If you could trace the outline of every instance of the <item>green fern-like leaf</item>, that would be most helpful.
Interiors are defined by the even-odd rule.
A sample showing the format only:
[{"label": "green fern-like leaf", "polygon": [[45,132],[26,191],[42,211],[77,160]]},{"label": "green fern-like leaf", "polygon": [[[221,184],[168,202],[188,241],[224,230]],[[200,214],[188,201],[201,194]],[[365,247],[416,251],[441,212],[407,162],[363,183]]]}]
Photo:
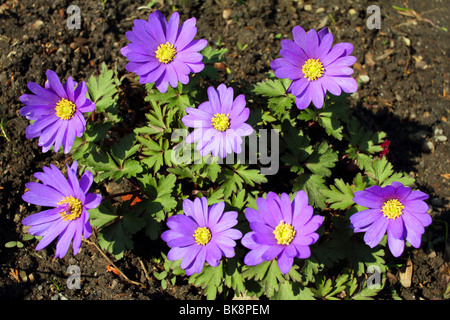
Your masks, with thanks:
[{"label": "green fern-like leaf", "polygon": [[394,172],[393,166],[385,157],[381,157],[374,160],[364,168],[367,175],[371,181],[373,185],[375,184],[383,187],[390,184],[395,181],[400,182],[406,186],[411,185],[415,180],[411,177],[406,174],[402,173]]},{"label": "green fern-like leaf", "polygon": [[110,107],[115,103],[117,99],[118,87],[118,80],[114,76],[114,71],[108,69],[105,63],[102,63],[100,74],[98,77],[92,76],[90,78],[86,83],[91,100],[96,104],[96,111],[101,112]]},{"label": "green fern-like leaf", "polygon": [[208,265],[204,266],[200,274],[195,274],[191,275],[189,279],[189,283],[202,288],[205,289],[205,294],[209,300],[215,300],[218,293],[221,293],[223,290],[223,278],[224,273],[223,268],[223,261],[221,261],[220,265],[216,267],[212,267]]},{"label": "green fern-like leaf", "polygon": [[335,179],[333,185],[330,185],[329,189],[325,189],[321,192],[327,197],[326,203],[330,204],[330,208],[338,210],[345,210],[354,204],[353,200],[354,192],[366,189],[365,188],[366,184],[363,180],[362,176],[359,172],[354,179],[352,185],[345,182],[341,179]]},{"label": "green fern-like leaf", "polygon": [[286,79],[274,79],[257,83],[252,89],[253,92],[264,97],[268,97],[268,107],[272,114],[274,116],[280,119],[281,121],[290,116],[288,111],[292,106],[295,98],[292,94],[288,94],[287,90],[292,80]]},{"label": "green fern-like leaf", "polygon": [[218,182],[221,186],[220,187],[224,192],[224,197],[229,198],[231,194],[236,192],[244,187],[244,185],[254,186],[257,184],[267,183],[267,178],[263,175],[256,169],[248,169],[248,166],[245,166],[238,163],[234,165],[230,168],[224,168],[220,174],[219,173]]}]

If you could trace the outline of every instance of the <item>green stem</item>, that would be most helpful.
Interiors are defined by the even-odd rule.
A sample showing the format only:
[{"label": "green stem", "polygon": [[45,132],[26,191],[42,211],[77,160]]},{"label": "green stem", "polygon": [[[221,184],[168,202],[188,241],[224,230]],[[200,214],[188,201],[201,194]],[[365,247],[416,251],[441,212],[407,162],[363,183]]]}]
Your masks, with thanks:
[{"label": "green stem", "polygon": [[8,142],[10,141],[6,134],[6,133],[3,126],[3,121],[4,119],[2,118],[0,123],[0,127],[2,134]]}]

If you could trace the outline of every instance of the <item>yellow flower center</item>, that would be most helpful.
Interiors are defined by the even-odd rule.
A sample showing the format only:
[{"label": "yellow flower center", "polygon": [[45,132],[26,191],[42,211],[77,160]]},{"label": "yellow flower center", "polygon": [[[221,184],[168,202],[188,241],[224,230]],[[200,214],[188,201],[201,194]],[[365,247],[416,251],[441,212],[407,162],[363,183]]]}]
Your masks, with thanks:
[{"label": "yellow flower center", "polygon": [[156,58],[161,62],[165,64],[166,64],[172,61],[177,52],[176,51],[173,45],[168,42],[165,43],[167,44],[163,44],[159,45],[156,51]]},{"label": "yellow flower center", "polygon": [[68,120],[72,118],[74,116],[76,109],[76,105],[72,102],[64,98],[62,98],[56,105],[56,115],[60,118],[64,120]]},{"label": "yellow flower center", "polygon": [[281,244],[286,245],[290,244],[293,239],[294,239],[296,232],[291,224],[287,224],[282,221],[281,221],[274,231],[275,239],[277,240],[277,244]]},{"label": "yellow flower center", "polygon": [[59,203],[58,201],[58,205],[68,204],[69,206],[69,210],[60,212],[61,217],[65,220],[69,220],[71,221],[78,218],[81,214],[83,209],[82,204],[80,200],[72,196],[68,197],[63,197],[63,198]]},{"label": "yellow flower center", "polygon": [[303,72],[305,78],[308,78],[308,81],[312,81],[316,80],[322,76],[324,72],[324,68],[322,63],[317,59],[308,59],[304,64],[302,68],[302,72]]},{"label": "yellow flower center", "polygon": [[216,129],[220,131],[225,131],[229,128],[230,124],[229,114],[225,115],[226,114],[222,114],[216,113],[218,114],[215,114],[211,121],[211,123],[214,127]]},{"label": "yellow flower center", "polygon": [[193,236],[194,236],[195,240],[198,245],[205,245],[210,241],[211,237],[211,233],[209,229],[205,227],[200,227],[196,229]]},{"label": "yellow flower center", "polygon": [[403,213],[404,205],[396,199],[391,199],[387,201],[386,201],[383,206],[381,210],[385,217],[389,219],[395,219],[402,215]]}]

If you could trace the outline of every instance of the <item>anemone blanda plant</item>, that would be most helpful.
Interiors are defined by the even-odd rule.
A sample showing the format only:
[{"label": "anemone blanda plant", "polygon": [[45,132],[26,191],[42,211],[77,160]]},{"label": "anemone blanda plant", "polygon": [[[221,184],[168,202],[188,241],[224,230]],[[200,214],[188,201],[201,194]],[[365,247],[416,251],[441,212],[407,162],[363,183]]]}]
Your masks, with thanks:
[{"label": "anemone blanda plant", "polygon": [[311,252],[309,246],[313,244],[318,240],[319,236],[316,232],[323,222],[323,217],[319,215],[313,215],[313,207],[308,204],[308,197],[304,191],[300,191],[296,193],[292,203],[288,194],[284,193],[279,196],[273,192],[268,193],[266,199],[257,198],[257,210],[248,207],[245,211],[245,215],[250,224],[252,231],[244,235],[241,241],[244,246],[251,250],[246,255],[244,259],[245,264],[252,266],[257,265],[264,261],[268,261],[276,258],[281,272],[285,274],[289,273],[295,258],[305,259],[311,256]]},{"label": "anemone blanda plant", "polygon": [[[68,179],[53,165],[34,175],[43,183],[28,183],[23,199],[30,203],[51,208],[24,218],[23,224],[31,227],[29,233],[42,237],[36,249],[40,250],[56,239],[56,257],[62,258],[72,245],[74,255],[79,251],[82,239],[91,236],[91,226],[98,229],[99,248],[121,259],[125,250],[132,250],[134,235],[141,231],[153,241],[160,236],[167,244],[168,254],[161,252],[164,259],[177,262],[162,264],[166,272],[157,275],[164,278],[172,268],[174,276],[185,269],[190,284],[204,288],[205,295],[215,299],[217,291],[226,296],[247,293],[270,298],[338,297],[340,287],[356,287],[354,275],[360,273],[367,259],[384,263],[367,245],[353,251],[347,223],[335,223],[347,219],[346,212],[352,204],[353,190],[362,190],[367,184],[383,183],[380,178],[393,178],[387,165],[373,164],[373,172],[369,172],[384,136],[380,134],[361,134],[363,130],[344,130],[349,123],[358,128],[354,121],[338,121],[349,114],[330,112],[330,124],[336,132],[348,131],[348,135],[342,134],[338,145],[323,135],[318,142],[310,126],[297,121],[297,113],[284,112],[292,105],[292,94],[286,97],[285,90],[295,95],[298,108],[307,108],[312,100],[316,108],[322,108],[327,91],[334,95],[357,90],[356,82],[351,77],[352,45],[344,43],[333,45],[333,36],[326,30],[306,32],[299,27],[293,29],[294,41],[282,40],[281,58],[271,63],[277,78],[257,85],[258,89],[235,97],[233,89],[224,84],[209,86],[213,65],[226,49],[204,48],[207,40],[193,40],[197,32],[195,17],[180,24],[178,13],[173,13],[168,21],[159,11],[149,15],[148,21],[136,20],[132,30],[125,35],[131,42],[120,51],[128,59],[127,70],[137,74],[141,83],[154,83],[159,91],[147,90],[146,101],[151,101],[151,110],[141,109],[148,121],[134,121],[133,117],[127,118],[127,129],[122,131],[122,107],[130,105],[119,92],[123,85],[115,72],[104,67],[97,78],[94,74],[86,84],[100,114],[87,126],[85,139],[76,139],[71,157],[79,161],[68,167]],[[365,240],[373,247],[387,231],[389,245],[395,256],[402,251],[405,240],[418,247],[425,226],[431,223],[423,203],[426,195],[408,190],[394,182],[382,192],[379,187],[365,190],[371,194],[356,193],[354,201],[369,208],[350,217],[356,232],[365,232]],[[45,151],[53,145],[63,145],[65,150],[70,150],[69,138],[84,131],[84,122],[77,117],[94,106],[86,97],[86,86],[83,82],[77,86],[70,77],[63,87],[52,71],[47,71],[49,80],[44,89],[32,83],[29,88],[35,94],[21,97],[26,105],[20,112],[36,122],[26,131],[33,137],[41,136],[40,143]],[[194,143],[202,156],[212,155],[224,158],[227,154],[244,152],[243,138],[261,126],[284,130],[280,136],[284,152],[281,175],[268,180],[254,164],[229,167],[218,165],[181,163],[176,166],[170,158],[174,145],[168,137],[177,129],[193,128],[185,142]],[[100,206],[101,196],[88,192],[94,176],[87,171],[78,181],[77,166],[90,169],[98,181],[117,181],[129,179],[133,187],[129,194],[109,194]],[[336,167],[341,151],[346,153],[347,141],[364,162],[352,185],[342,180]],[[61,122],[40,119],[52,111],[57,120],[66,117],[68,121],[79,119],[83,126],[66,135]],[[317,244],[323,219],[309,203],[317,208],[333,208],[333,216],[328,219],[321,241]],[[210,68],[199,74],[205,87],[180,86],[189,82],[191,74],[203,70],[205,62]],[[339,269],[345,277],[326,279],[326,286],[315,284],[317,272],[321,272],[324,279]],[[270,98],[268,104],[253,103],[251,109],[256,115],[249,120],[250,108],[246,107],[246,100],[260,102],[252,93]],[[308,259],[301,270],[302,282],[296,270],[295,259]],[[292,195],[271,193],[269,190],[304,189]],[[244,212],[251,230],[242,238],[241,231],[248,227],[245,219],[237,215]],[[343,282],[329,293],[326,288],[334,280]],[[348,299],[355,291],[361,298],[365,290],[345,290]],[[207,88],[208,101],[202,100],[201,88]],[[199,193],[205,195],[192,201],[185,198]],[[360,151],[357,146],[369,144],[373,147]],[[264,192],[269,192],[264,199],[257,196]],[[176,214],[182,204],[184,214]],[[396,174],[407,184],[408,178]],[[340,248],[339,252],[330,252],[330,248]],[[314,259],[309,259],[314,244]],[[348,262],[350,268],[340,268]],[[324,121],[317,124],[327,128]],[[380,199],[388,193],[391,197]]]},{"label": "anemone blanda plant", "polygon": [[77,162],[75,161],[71,166],[67,165],[67,179],[63,174],[56,166],[43,167],[43,172],[38,172],[33,175],[43,183],[30,182],[25,185],[28,190],[22,197],[24,201],[35,205],[52,208],[28,216],[22,220],[22,224],[26,226],[30,226],[28,232],[34,236],[43,236],[35,250],[40,250],[49,245],[52,241],[58,237],[56,248],[56,258],[63,258],[67,252],[72,241],[73,254],[76,255],[79,251],[81,246],[82,238],[86,239],[90,237],[92,230],[89,220],[89,210],[98,207],[102,199],[99,194],[88,193],[93,181],[93,175],[87,170],[79,180],[77,176]]},{"label": "anemone blanda plant", "polygon": [[352,201],[368,209],[356,213],[350,217],[351,224],[355,232],[364,232],[364,242],[372,248],[378,245],[383,237],[387,233],[388,246],[393,256],[398,257],[403,253],[405,245],[405,240],[411,244],[414,248],[419,248],[421,244],[421,237],[425,231],[425,227],[432,223],[432,218],[427,212],[429,207],[424,200],[428,199],[428,195],[424,192],[406,187],[401,182],[394,182],[385,187],[375,186],[370,187],[365,190],[356,192]]},{"label": "anemone blanda plant", "polygon": [[235,153],[239,155],[242,151],[242,137],[252,134],[253,128],[248,124],[244,122],[249,118],[250,111],[246,106],[245,96],[242,93],[233,100],[234,89],[221,84],[215,89],[210,86],[207,90],[209,100],[200,104],[197,109],[190,107],[186,108],[187,115],[182,118],[182,121],[186,127],[196,128],[186,138],[186,143],[193,143],[197,141],[197,149],[203,157],[211,152],[214,157],[218,156],[225,158],[227,154]]},{"label": "anemone blanda plant", "polygon": [[186,270],[186,274],[200,273],[204,267],[205,261],[212,267],[217,267],[220,263],[222,256],[229,258],[234,257],[235,253],[234,248],[236,244],[235,240],[242,238],[242,234],[239,230],[231,228],[238,223],[237,218],[238,213],[235,211],[230,211],[224,212],[225,203],[221,202],[208,206],[207,200],[204,196],[203,198],[197,198],[193,201],[187,199],[183,201],[183,207],[184,215],[181,214],[169,217],[167,225],[170,229],[164,232],[161,237],[167,244],[171,248],[167,256],[168,260],[177,260],[182,259],[181,268]]},{"label": "anemone blanda plant", "polygon": [[322,108],[324,103],[324,98],[327,91],[336,96],[340,95],[342,91],[349,93],[357,92],[357,83],[351,76],[354,69],[350,68],[356,61],[356,57],[350,55],[353,50],[353,45],[349,43],[339,43],[332,47],[333,35],[325,28],[317,32],[313,29],[309,30],[307,34],[301,26],[297,26],[292,29],[293,41],[285,38],[281,42],[281,46],[280,55],[283,56],[270,62],[271,67],[274,71],[276,77],[281,78],[287,78],[293,80],[287,91],[295,96],[295,102],[298,109],[304,109],[308,107],[312,101],[317,109]]},{"label": "anemone blanda plant", "polygon": [[95,111],[95,104],[87,98],[87,87],[84,81],[77,85],[70,75],[63,87],[60,80],[55,72],[51,70],[46,70],[47,80],[43,89],[39,84],[30,81],[27,85],[29,89],[33,94],[24,94],[19,98],[25,105],[20,111],[20,115],[25,116],[27,119],[35,121],[25,129],[27,139],[39,138],[38,146],[42,146],[42,151],[46,152],[54,145],[54,152],[58,152],[62,144],[64,153],[69,153],[75,140],[75,137],[81,137],[84,132],[86,124],[83,113]]},{"label": "anemone blanda plant", "polygon": [[155,11],[149,15],[148,20],[135,19],[132,31],[125,32],[127,37],[131,42],[128,45],[121,49],[121,53],[130,61],[126,66],[126,70],[137,74],[141,84],[150,83],[155,83],[157,89],[163,93],[167,91],[169,83],[173,88],[177,87],[178,83],[187,84],[189,81],[189,73],[198,73],[204,69],[204,65],[202,61],[203,57],[199,52],[207,45],[207,41],[203,39],[198,40],[194,40],[197,31],[195,18],[188,19],[179,26],[180,17],[178,12],[174,12],[171,16],[168,22],[161,12]]}]

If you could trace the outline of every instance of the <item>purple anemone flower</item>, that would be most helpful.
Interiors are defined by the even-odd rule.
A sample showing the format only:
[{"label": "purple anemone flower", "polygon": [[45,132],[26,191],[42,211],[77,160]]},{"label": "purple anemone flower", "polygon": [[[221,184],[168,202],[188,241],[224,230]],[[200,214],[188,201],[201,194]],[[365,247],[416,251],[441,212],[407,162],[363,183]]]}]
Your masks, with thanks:
[{"label": "purple anemone flower", "polygon": [[76,137],[81,137],[85,129],[86,123],[83,113],[90,112],[95,109],[95,105],[91,100],[87,99],[87,87],[84,81],[77,85],[70,75],[63,87],[55,71],[47,70],[46,74],[48,80],[43,88],[36,83],[30,81],[27,85],[29,89],[33,94],[23,94],[19,99],[26,105],[20,109],[20,114],[30,120],[35,120],[32,124],[27,127],[25,131],[27,139],[39,137],[38,145],[42,147],[42,151],[46,152],[54,145],[54,152],[58,152],[62,144],[64,153],[69,153]]},{"label": "purple anemone flower", "polygon": [[268,193],[266,199],[260,198],[257,199],[257,210],[250,208],[246,208],[245,215],[250,224],[252,231],[244,235],[241,241],[243,245],[252,251],[247,253],[244,259],[245,264],[251,266],[257,265],[265,261],[269,261],[276,258],[281,272],[285,274],[289,273],[295,258],[305,259],[311,256],[311,252],[309,246],[313,244],[318,240],[319,236],[315,231],[323,224],[323,217],[318,215],[313,216],[313,207],[308,204],[308,197],[304,191],[298,191],[292,203],[288,194],[284,193],[279,196],[273,192]]},{"label": "purple anemone flower", "polygon": [[357,204],[369,209],[355,213],[350,217],[351,225],[354,229],[354,232],[365,232],[364,239],[365,243],[372,248],[379,244],[383,237],[387,233],[388,246],[394,257],[400,256],[404,250],[405,240],[409,242],[414,248],[419,248],[421,244],[421,236],[425,232],[424,228],[432,223],[432,218],[427,212],[428,206],[424,200],[428,199],[428,195],[421,191],[412,191],[410,187],[405,187],[401,182],[394,182],[386,187],[372,186],[363,191],[356,191],[353,200]]},{"label": "purple anemone flower", "polygon": [[245,107],[246,103],[244,94],[238,96],[233,101],[233,88],[227,88],[224,84],[220,84],[216,91],[213,87],[209,87],[207,91],[209,100],[200,104],[198,108],[186,107],[187,115],[181,118],[186,127],[192,127],[196,129],[186,137],[186,143],[193,143],[198,141],[197,147],[202,157],[211,152],[214,157],[218,155],[223,158],[228,154],[234,152],[238,154],[242,153],[242,137],[247,136],[253,133],[253,128],[248,124],[244,122],[249,118],[250,110]]},{"label": "purple anemone flower", "polygon": [[186,199],[183,203],[183,210],[185,214],[172,216],[167,220],[167,226],[171,229],[164,232],[161,237],[171,249],[166,257],[173,261],[182,259],[181,268],[186,270],[186,274],[190,276],[194,273],[200,273],[206,261],[211,267],[217,267],[220,263],[222,256],[230,258],[235,256],[234,248],[236,244],[235,240],[242,238],[242,233],[236,229],[231,228],[237,224],[237,219],[238,213],[234,211],[224,212],[225,205],[223,201],[209,207],[206,198],[202,198],[197,198],[193,201]]},{"label": "purple anemone flower", "polygon": [[90,237],[92,230],[89,220],[89,210],[97,207],[101,202],[102,197],[94,193],[88,193],[90,187],[93,181],[93,175],[87,170],[79,181],[77,177],[77,162],[75,161],[71,166],[67,165],[67,173],[68,179],[66,179],[62,172],[55,166],[43,167],[43,172],[38,172],[33,175],[43,183],[30,182],[25,185],[28,190],[21,198],[25,201],[35,205],[54,208],[33,214],[23,219],[22,224],[30,227],[28,231],[31,235],[43,236],[35,250],[40,250],[47,246],[57,237],[56,252],[55,258],[63,258],[67,252],[72,241],[73,254],[76,255],[80,250],[82,238],[86,239]]},{"label": "purple anemone flower", "polygon": [[299,26],[295,26],[292,31],[293,35],[293,41],[286,39],[282,40],[280,54],[283,57],[271,61],[271,67],[274,71],[276,77],[281,78],[287,78],[293,81],[287,91],[295,96],[295,101],[298,109],[304,109],[308,107],[312,101],[317,109],[322,108],[325,96],[327,91],[336,96],[340,95],[342,90],[347,93],[352,93],[357,91],[357,82],[350,76],[354,70],[349,67],[356,62],[356,57],[350,55],[353,50],[353,45],[349,43],[339,43],[332,47],[333,39],[333,35],[325,28],[317,32],[312,28],[307,34],[304,29]]},{"label": "purple anemone flower", "polygon": [[157,89],[163,93],[167,91],[169,83],[173,88],[177,87],[178,83],[187,84],[189,81],[189,73],[198,73],[204,69],[203,56],[199,53],[207,44],[207,40],[193,40],[197,31],[195,18],[191,18],[187,20],[179,26],[180,17],[178,12],[174,12],[171,16],[168,23],[162,12],[156,11],[150,14],[147,21],[140,19],[135,20],[132,31],[125,32],[127,37],[131,43],[121,49],[121,53],[130,61],[126,66],[126,70],[137,74],[141,84],[150,83],[155,83]]}]

